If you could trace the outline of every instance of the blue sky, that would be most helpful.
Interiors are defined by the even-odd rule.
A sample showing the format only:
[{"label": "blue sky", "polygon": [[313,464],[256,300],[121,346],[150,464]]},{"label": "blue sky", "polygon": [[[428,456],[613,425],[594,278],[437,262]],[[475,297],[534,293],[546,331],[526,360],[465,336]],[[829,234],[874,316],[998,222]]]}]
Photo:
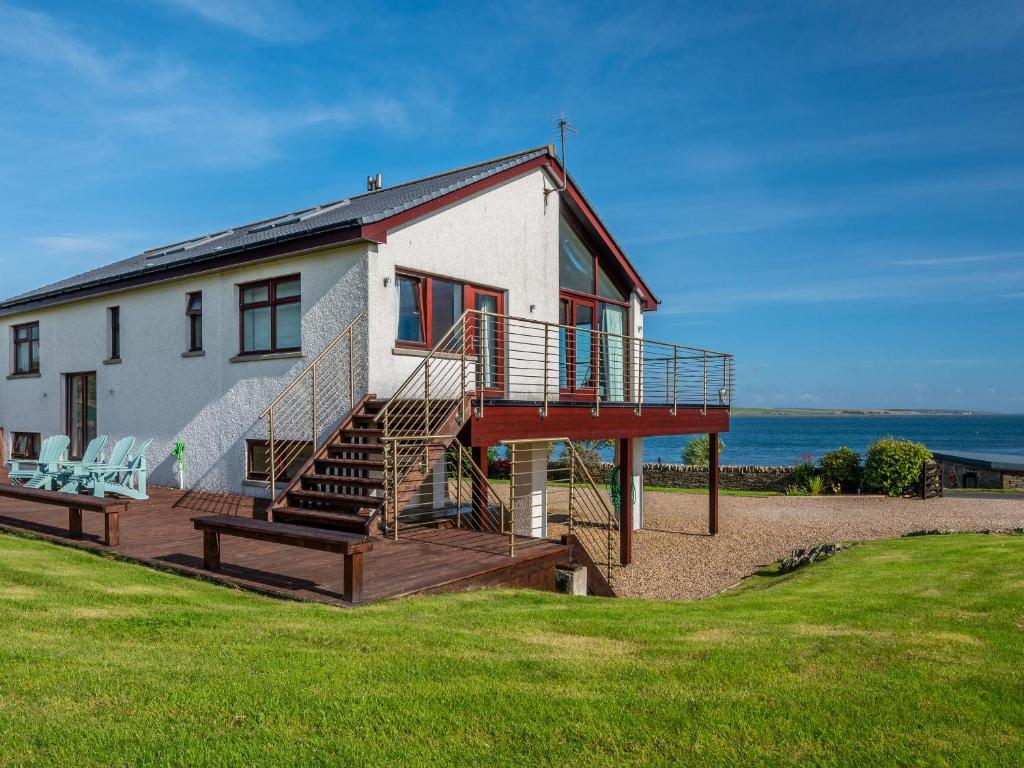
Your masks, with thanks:
[{"label": "blue sky", "polygon": [[388,184],[555,140],[554,117],[564,109],[579,129],[570,146],[569,167],[664,303],[645,323],[648,336],[735,352],[739,405],[924,407],[1024,411],[1024,4],[1017,2],[597,3],[520,2],[489,10],[480,4],[291,3],[286,0],[181,0],[30,4],[0,0],[0,222],[0,292],[6,296],[172,240],[361,191],[367,173],[382,171]]}]

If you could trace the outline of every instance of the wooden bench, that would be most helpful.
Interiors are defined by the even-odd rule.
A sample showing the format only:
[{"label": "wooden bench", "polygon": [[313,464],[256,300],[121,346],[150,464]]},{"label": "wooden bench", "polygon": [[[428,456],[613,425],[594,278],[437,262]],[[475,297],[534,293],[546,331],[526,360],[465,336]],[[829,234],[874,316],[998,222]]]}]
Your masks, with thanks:
[{"label": "wooden bench", "polygon": [[203,532],[204,541],[203,548],[204,566],[207,570],[216,571],[220,569],[220,535],[229,535],[337,553],[344,556],[343,579],[343,600],[355,603],[362,602],[363,584],[363,553],[372,550],[373,544],[369,537],[344,532],[283,523],[268,522],[251,518],[226,515],[212,515],[192,519],[195,528]]},{"label": "wooden bench", "polygon": [[82,510],[104,514],[104,543],[108,546],[117,546],[119,539],[119,514],[127,510],[128,502],[120,499],[102,498],[79,494],[74,494],[28,488],[6,484],[0,484],[0,497],[7,497],[29,502],[68,508],[70,534],[72,538],[82,538]]}]

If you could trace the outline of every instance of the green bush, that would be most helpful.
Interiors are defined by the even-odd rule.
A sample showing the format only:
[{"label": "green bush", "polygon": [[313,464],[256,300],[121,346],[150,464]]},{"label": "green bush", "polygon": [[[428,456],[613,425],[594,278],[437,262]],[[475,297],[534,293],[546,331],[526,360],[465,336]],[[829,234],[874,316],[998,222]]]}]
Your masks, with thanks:
[{"label": "green bush", "polygon": [[835,492],[851,493],[856,491],[860,486],[863,471],[860,454],[846,447],[841,447],[836,450],[823,455],[819,461],[820,473],[825,485]]},{"label": "green bush", "polygon": [[[703,434],[692,437],[682,450],[682,458],[685,464],[695,466],[708,467],[710,462],[710,442],[708,434]],[[719,457],[724,453],[726,446],[724,441],[719,437],[718,443]]]},{"label": "green bush", "polygon": [[862,482],[864,488],[869,491],[882,493],[888,496],[898,496],[910,491],[919,480],[923,462],[931,459],[932,455],[924,445],[908,440],[899,440],[890,436],[879,439],[869,447],[864,467]]},{"label": "green bush", "polygon": [[815,466],[806,456],[804,461],[794,467],[793,476],[795,483],[797,487],[806,491],[817,472]]},{"label": "green bush", "polygon": [[821,495],[825,487],[823,478],[819,475],[813,475],[808,479],[806,487],[807,492],[812,496],[816,496]]}]

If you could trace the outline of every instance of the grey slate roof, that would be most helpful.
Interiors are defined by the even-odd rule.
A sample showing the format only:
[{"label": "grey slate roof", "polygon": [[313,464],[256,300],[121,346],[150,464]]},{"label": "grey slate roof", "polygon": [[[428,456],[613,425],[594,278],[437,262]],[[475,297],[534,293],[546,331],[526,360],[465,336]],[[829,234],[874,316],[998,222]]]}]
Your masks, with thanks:
[{"label": "grey slate roof", "polygon": [[1003,454],[959,451],[944,451],[932,451],[934,457],[941,460],[966,464],[998,471],[1004,471],[1018,473],[1024,472],[1024,455]]},{"label": "grey slate roof", "polygon": [[544,146],[417,180],[370,192],[152,249],[115,263],[0,301],[0,314],[11,314],[24,304],[39,306],[57,301],[65,294],[105,284],[113,285],[123,280],[198,261],[213,260],[228,254],[287,240],[374,223],[549,153],[548,147]]}]

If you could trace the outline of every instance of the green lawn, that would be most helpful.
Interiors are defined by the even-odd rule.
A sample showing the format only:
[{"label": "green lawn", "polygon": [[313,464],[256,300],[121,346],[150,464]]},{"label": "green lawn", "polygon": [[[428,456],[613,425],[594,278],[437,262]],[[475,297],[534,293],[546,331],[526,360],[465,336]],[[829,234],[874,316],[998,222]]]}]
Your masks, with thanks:
[{"label": "green lawn", "polygon": [[956,535],[868,543],[790,575],[756,577],[731,593],[689,604],[577,598],[526,592],[491,592],[408,600],[351,611],[271,600],[28,539],[0,534],[0,765],[351,765],[581,766],[637,764],[752,765],[1010,765],[1024,756],[1024,536]]}]

